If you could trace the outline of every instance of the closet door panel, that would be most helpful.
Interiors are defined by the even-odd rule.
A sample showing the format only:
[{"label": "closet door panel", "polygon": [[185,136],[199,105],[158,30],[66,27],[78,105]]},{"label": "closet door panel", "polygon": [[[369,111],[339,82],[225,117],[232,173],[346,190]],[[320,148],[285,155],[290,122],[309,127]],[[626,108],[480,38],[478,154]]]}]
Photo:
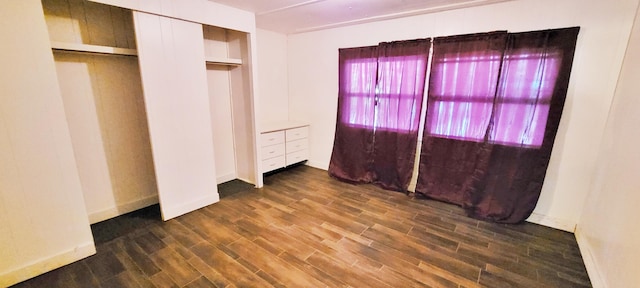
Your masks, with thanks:
[{"label": "closet door panel", "polygon": [[6,287],[88,256],[96,252],[84,204],[78,170],[74,158],[70,134],[58,83],[41,2],[37,0],[21,0],[17,1],[0,1],[0,39],[3,39],[0,58],[2,64],[0,80],[0,287]]},{"label": "closet door panel", "polygon": [[198,24],[134,11],[134,18],[140,66],[144,91],[150,136],[157,180],[160,203],[163,219],[167,220],[216,202],[220,199],[217,192],[212,130],[211,126],[206,74],[204,64],[204,50],[202,38],[202,26]]}]

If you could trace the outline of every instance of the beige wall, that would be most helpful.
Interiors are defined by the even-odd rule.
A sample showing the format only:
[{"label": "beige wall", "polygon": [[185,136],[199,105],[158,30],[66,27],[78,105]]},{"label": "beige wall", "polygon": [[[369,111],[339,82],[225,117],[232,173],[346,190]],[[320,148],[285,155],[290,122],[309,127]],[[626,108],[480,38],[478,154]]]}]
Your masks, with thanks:
[{"label": "beige wall", "polygon": [[640,53],[640,18],[636,18],[620,77],[606,125],[604,136],[601,142],[595,177],[591,177],[588,201],[579,222],[576,234],[590,275],[595,287],[636,287],[640,281],[637,262],[640,257],[640,229],[637,222],[640,217],[640,153],[638,149],[640,141],[640,113],[638,113],[640,105]]},{"label": "beige wall", "polygon": [[599,140],[604,130],[604,126],[615,87],[638,0],[606,1],[584,0],[519,0],[484,6],[423,15],[307,33],[290,35],[287,40],[289,97],[289,117],[306,121],[311,124],[309,165],[326,169],[329,162],[335,127],[337,96],[338,48],[371,45],[384,41],[451,35],[504,29],[514,32],[574,26],[581,26],[566,105],[540,200],[531,221],[572,232],[583,208],[590,182],[585,180],[590,179],[595,171]]},{"label": "beige wall", "polygon": [[261,99],[259,106],[261,110],[260,123],[269,123],[289,120],[289,114],[287,62],[287,36],[283,34],[272,32],[267,30],[257,29],[258,53]]},{"label": "beige wall", "polygon": [[159,202],[158,196],[141,85],[137,58],[128,56],[85,54],[79,53],[55,52],[54,57],[56,64],[58,78],[73,145],[74,152],[82,186],[85,203],[90,222],[94,223],[118,216]]},{"label": "beige wall", "polygon": [[56,268],[95,253],[94,245],[83,200],[82,192],[63,104],[57,81],[53,57],[39,0],[24,0],[20,1],[0,1],[0,36],[3,40],[0,57],[0,287],[4,287]]}]

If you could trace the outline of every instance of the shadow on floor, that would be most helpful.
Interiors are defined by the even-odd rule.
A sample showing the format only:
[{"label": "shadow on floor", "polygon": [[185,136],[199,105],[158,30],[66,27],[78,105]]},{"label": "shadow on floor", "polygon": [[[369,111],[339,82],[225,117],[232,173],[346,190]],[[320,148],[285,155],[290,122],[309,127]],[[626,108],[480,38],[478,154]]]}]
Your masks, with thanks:
[{"label": "shadow on floor", "polygon": [[[148,226],[154,223],[162,222],[162,219],[159,205],[155,204],[117,217],[93,224],[91,228],[94,238],[95,244],[98,245],[108,242],[123,235],[126,235],[134,231]],[[221,199],[232,196],[245,191],[252,191],[255,185],[236,179],[218,185],[218,191]]]}]

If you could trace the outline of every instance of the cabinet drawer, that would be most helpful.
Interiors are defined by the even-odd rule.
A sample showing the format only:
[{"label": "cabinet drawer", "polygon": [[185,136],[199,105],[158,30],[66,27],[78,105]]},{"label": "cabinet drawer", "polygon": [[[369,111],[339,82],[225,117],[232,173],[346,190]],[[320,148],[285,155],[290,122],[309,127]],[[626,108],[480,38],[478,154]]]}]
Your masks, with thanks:
[{"label": "cabinet drawer", "polygon": [[283,156],[285,153],[285,144],[281,143],[281,144],[272,145],[264,147],[261,148],[261,159],[263,160],[279,156]]},{"label": "cabinet drawer", "polygon": [[286,142],[286,149],[287,153],[289,153],[308,149],[308,139],[306,138],[302,138],[304,139],[300,139]]},{"label": "cabinet drawer", "polygon": [[303,161],[308,159],[308,149],[304,149],[306,150],[302,150],[290,153],[287,153],[286,158],[286,164],[287,166]]},{"label": "cabinet drawer", "polygon": [[284,143],[285,135],[284,131],[275,131],[277,132],[273,132],[265,133],[261,134],[261,146],[263,147],[272,145],[277,144]]},{"label": "cabinet drawer", "polygon": [[304,126],[306,127],[303,127],[291,129],[286,130],[286,141],[299,140],[297,139],[307,138],[308,136],[308,126]]},{"label": "cabinet drawer", "polygon": [[285,156],[283,155],[281,156],[280,156],[268,159],[262,161],[262,173],[267,172],[284,167],[285,167]]}]

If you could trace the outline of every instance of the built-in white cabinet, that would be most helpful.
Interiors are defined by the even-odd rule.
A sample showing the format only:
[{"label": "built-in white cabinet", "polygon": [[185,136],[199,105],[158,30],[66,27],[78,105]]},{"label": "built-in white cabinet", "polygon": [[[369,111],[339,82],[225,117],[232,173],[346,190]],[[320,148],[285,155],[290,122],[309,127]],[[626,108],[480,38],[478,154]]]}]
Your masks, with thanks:
[{"label": "built-in white cabinet", "polygon": [[286,154],[286,165],[288,166],[308,159],[308,153],[309,155],[308,146],[308,126],[304,126],[302,127],[294,128],[285,130],[286,148],[285,146]]},{"label": "built-in white cabinet", "polygon": [[286,166],[285,137],[285,133],[284,129],[279,131],[275,131],[263,132],[261,135],[261,141],[262,145],[261,150],[262,172],[267,172],[282,168]]},{"label": "built-in white cabinet", "polygon": [[301,162],[308,159],[308,131],[309,127],[307,124],[296,122],[283,122],[279,123],[271,123],[262,130],[260,138],[261,142],[261,147],[260,151],[262,167],[262,172],[265,173]]}]

